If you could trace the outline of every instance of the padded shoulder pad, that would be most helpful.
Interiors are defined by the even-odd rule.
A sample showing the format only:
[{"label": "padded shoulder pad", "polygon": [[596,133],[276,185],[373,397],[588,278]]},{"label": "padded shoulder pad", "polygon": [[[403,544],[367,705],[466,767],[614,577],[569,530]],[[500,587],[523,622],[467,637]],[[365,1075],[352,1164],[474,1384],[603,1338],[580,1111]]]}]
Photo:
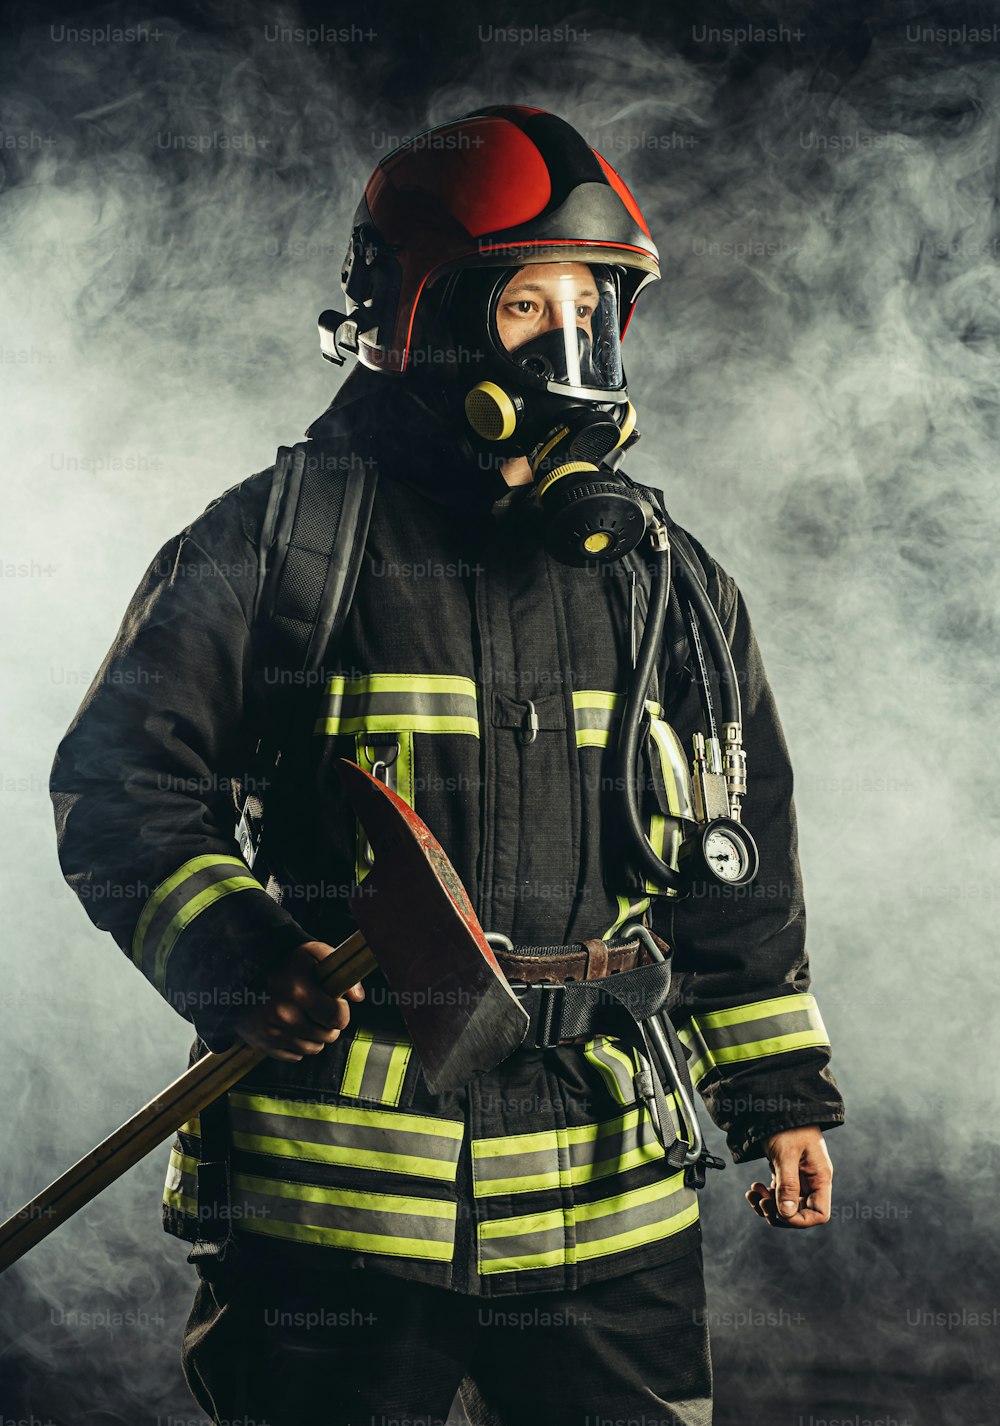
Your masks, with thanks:
[{"label": "padded shoulder pad", "polygon": [[368,531],[377,480],[377,464],[356,441],[355,433],[348,429],[317,440],[309,440],[278,450],[262,531],[254,621],[270,663],[296,674],[312,672],[321,666],[328,645],[340,630],[353,597]]}]

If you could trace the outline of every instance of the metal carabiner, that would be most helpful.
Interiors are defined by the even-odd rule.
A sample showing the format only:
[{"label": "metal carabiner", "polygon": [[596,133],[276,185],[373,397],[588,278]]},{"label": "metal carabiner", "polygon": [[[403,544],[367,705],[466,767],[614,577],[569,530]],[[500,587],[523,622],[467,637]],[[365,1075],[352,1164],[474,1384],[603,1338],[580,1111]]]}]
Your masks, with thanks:
[{"label": "metal carabiner", "polygon": [[521,741],[523,746],[531,745],[536,740],[539,727],[539,721],[533,700],[526,700],[527,710],[520,733]]},{"label": "metal carabiner", "polygon": [[[658,1012],[646,1020],[666,1079],[676,1098],[690,1133],[689,1146],[684,1156],[684,1164],[695,1164],[700,1158],[705,1147],[694,1105],[683,1084],[665,1032]],[[617,933],[625,940],[637,935],[655,961],[664,963],[666,958],[654,940],[648,928],[638,923],[632,923]]]},{"label": "metal carabiner", "polygon": [[[371,775],[378,781],[383,782],[388,788],[388,770],[398,759],[400,752],[400,742],[397,738],[389,757],[376,756],[376,752],[372,748],[366,739],[363,745],[364,756],[372,763]],[[361,861],[369,867],[374,867],[374,853],[362,829],[361,834]]]},{"label": "metal carabiner", "polygon": [[396,762],[400,753],[400,743],[397,738],[392,748],[392,754],[389,758],[377,757],[367,739],[363,745],[364,754],[372,764],[372,776],[378,778],[377,768],[386,770]]}]

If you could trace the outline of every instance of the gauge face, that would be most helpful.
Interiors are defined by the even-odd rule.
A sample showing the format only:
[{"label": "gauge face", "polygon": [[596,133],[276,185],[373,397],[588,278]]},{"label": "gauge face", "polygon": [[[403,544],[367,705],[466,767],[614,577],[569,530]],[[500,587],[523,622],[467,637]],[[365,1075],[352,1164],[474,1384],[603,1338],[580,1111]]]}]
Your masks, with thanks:
[{"label": "gauge face", "polygon": [[726,881],[737,881],[747,868],[747,859],[745,850],[728,830],[712,829],[706,833],[703,845],[704,855],[710,869],[720,879]]},{"label": "gauge face", "polygon": [[737,884],[751,881],[757,873],[758,857],[755,844],[749,833],[738,823],[729,819],[720,818],[709,824],[704,833],[701,848],[704,864],[713,876],[724,883]]}]

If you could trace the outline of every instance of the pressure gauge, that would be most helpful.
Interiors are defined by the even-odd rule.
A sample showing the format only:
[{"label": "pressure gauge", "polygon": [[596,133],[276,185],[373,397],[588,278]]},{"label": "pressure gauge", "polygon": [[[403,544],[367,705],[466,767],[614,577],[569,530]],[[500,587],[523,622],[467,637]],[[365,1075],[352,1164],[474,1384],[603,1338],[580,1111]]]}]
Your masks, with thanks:
[{"label": "pressure gauge", "polygon": [[730,818],[721,817],[710,820],[692,839],[688,853],[693,864],[691,872],[695,878],[707,875],[723,884],[735,886],[749,883],[757,874],[759,863],[757,847],[751,835],[741,824]]}]

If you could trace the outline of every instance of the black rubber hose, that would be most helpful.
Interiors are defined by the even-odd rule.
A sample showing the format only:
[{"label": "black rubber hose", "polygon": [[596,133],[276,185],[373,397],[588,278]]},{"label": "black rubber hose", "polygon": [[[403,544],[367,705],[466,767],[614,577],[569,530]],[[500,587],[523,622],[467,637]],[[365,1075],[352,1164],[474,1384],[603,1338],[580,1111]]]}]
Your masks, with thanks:
[{"label": "black rubber hose", "polygon": [[641,823],[635,778],[640,726],[653,669],[661,644],[670,583],[670,548],[653,551],[648,611],[635,669],[630,680],[619,738],[618,776],[622,785],[626,827],[640,869],[645,877],[663,886],[683,893],[685,884],[681,876],[654,852]]},{"label": "black rubber hose", "polygon": [[683,593],[694,607],[703,641],[708,644],[710,656],[719,680],[722,706],[721,722],[742,723],[741,696],[733,656],[718,614],[684,552],[678,544],[676,551],[676,576]]}]

